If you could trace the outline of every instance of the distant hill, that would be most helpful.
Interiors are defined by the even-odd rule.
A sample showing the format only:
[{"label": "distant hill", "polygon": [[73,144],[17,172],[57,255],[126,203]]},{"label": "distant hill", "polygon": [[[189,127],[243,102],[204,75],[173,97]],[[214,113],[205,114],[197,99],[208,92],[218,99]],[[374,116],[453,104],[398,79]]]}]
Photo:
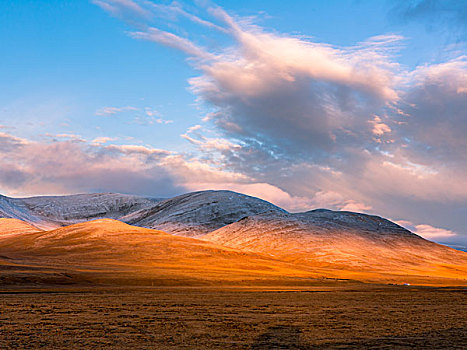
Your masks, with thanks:
[{"label": "distant hill", "polygon": [[232,223],[244,217],[258,214],[269,211],[281,213],[286,211],[270,203],[260,199],[231,191],[201,191],[186,194],[162,201],[149,208],[145,208],[121,218],[121,220],[133,225],[158,229],[174,234],[188,236],[199,236],[207,233]]},{"label": "distant hill", "polygon": [[16,218],[30,223],[38,227],[46,229],[54,228],[99,218],[107,218],[118,219],[130,213],[153,205],[162,199],[151,198],[129,195],[110,193],[100,193],[96,194],[83,194],[64,196],[47,196],[24,198],[9,198],[4,196],[0,196],[0,217],[9,218]]}]

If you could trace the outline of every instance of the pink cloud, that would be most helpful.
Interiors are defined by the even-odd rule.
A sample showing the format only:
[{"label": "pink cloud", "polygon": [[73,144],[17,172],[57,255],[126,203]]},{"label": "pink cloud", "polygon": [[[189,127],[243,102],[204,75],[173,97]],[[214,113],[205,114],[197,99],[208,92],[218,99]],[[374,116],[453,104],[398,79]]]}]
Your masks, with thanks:
[{"label": "pink cloud", "polygon": [[442,239],[451,238],[457,236],[458,234],[450,230],[445,229],[436,227],[426,224],[420,224],[416,225],[409,221],[403,220],[397,222],[398,224],[408,229],[426,239],[431,240],[438,240]]}]

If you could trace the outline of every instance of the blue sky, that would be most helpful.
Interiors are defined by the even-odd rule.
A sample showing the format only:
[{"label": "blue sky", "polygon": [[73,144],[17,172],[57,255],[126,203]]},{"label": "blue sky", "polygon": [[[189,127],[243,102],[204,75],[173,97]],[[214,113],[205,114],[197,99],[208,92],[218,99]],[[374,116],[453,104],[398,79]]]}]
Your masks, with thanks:
[{"label": "blue sky", "polygon": [[467,159],[465,153],[467,134],[466,1],[404,1],[245,1],[151,1],[137,0],[45,1],[8,0],[0,2],[0,144],[1,156],[0,193],[15,196],[105,191],[167,196],[198,189],[226,188],[258,196],[294,211],[320,207],[375,213],[396,220],[428,238],[463,243],[467,234],[462,219],[467,213]]},{"label": "blue sky", "polygon": [[[78,134],[87,138],[103,136],[114,137],[134,137],[146,144],[183,151],[187,146],[179,137],[188,127],[198,124],[201,114],[193,105],[195,98],[188,90],[187,79],[197,74],[187,63],[185,55],[167,47],[133,39],[126,34],[132,28],[117,18],[110,16],[91,1],[16,1],[1,2],[1,19],[0,39],[2,43],[1,88],[0,102],[2,107],[0,118],[4,124],[14,124],[21,127],[21,135],[37,137],[41,134]],[[219,1],[218,5],[240,16],[256,16],[258,24],[272,31],[310,37],[314,41],[341,46],[351,46],[372,36],[389,33],[403,34],[405,38],[398,62],[413,67],[418,64],[435,61],[443,52],[447,39],[441,30],[427,31],[423,23],[400,23],[390,18],[391,3],[386,1],[295,1],[291,4],[281,1]],[[109,121],[95,116],[96,110],[107,106],[123,107],[127,106],[148,107],[158,111],[162,117],[175,123],[153,126],[130,124],[136,114],[133,110]],[[191,24],[188,28],[191,36],[206,35],[202,29]],[[221,35],[214,40],[224,40]]]}]

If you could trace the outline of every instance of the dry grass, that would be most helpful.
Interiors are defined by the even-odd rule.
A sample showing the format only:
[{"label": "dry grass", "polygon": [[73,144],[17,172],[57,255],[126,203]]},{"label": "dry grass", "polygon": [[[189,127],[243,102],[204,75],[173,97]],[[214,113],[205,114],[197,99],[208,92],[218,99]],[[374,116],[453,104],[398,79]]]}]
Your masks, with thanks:
[{"label": "dry grass", "polygon": [[[229,285],[312,285],[329,283],[335,280],[355,280],[375,283],[414,284],[440,286],[457,285],[467,285],[467,254],[459,252],[420,240],[413,243],[402,240],[382,247],[362,241],[356,243],[349,240],[336,241],[331,244],[298,241],[290,239],[274,249],[266,251],[267,244],[257,244],[257,251],[253,252],[241,247],[228,247],[206,241],[172,235],[159,231],[131,226],[111,219],[104,219],[69,226],[51,231],[0,235],[0,284],[103,284],[126,285]],[[265,243],[271,242],[266,235]],[[327,250],[327,255],[323,257],[322,252]]]},{"label": "dry grass", "polygon": [[363,286],[358,288],[327,288],[330,290],[274,291],[246,289],[186,288],[156,289],[95,289],[84,291],[63,290],[53,293],[49,290],[42,293],[13,293],[0,295],[0,349],[256,349],[359,349],[366,348],[389,349],[465,349],[467,320],[466,290],[389,287],[384,288]]}]

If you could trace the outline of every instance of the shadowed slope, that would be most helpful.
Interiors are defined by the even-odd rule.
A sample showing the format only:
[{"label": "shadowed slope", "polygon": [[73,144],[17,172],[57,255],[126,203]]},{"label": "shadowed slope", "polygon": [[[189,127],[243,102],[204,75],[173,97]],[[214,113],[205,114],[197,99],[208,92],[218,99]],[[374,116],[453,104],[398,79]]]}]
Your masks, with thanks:
[{"label": "shadowed slope", "polygon": [[0,238],[0,256],[11,264],[4,268],[0,282],[18,281],[18,275],[27,281],[44,278],[47,274],[59,275],[71,282],[82,281],[130,284],[200,284],[221,281],[226,283],[253,280],[286,280],[293,277],[306,278],[317,277],[316,273],[257,254],[238,251],[195,239],[175,236],[159,231],[131,226],[109,218],[77,224],[47,232],[27,233],[10,238]]},{"label": "shadowed slope", "polygon": [[121,218],[121,220],[136,226],[147,227],[158,229],[177,235],[190,236],[197,236],[202,235],[234,222],[246,216],[259,214],[267,211],[271,211],[280,213],[286,211],[274,205],[261,199],[230,191],[201,191],[186,194],[157,203],[152,208],[144,209]]},{"label": "shadowed slope", "polygon": [[65,196],[49,196],[25,198],[11,198],[0,196],[0,217],[21,219],[43,229],[50,229],[95,219],[105,218],[116,219],[137,226],[158,229],[174,234],[186,236],[195,236],[204,234],[236,221],[246,216],[259,214],[266,211],[286,212],[282,209],[261,199],[230,191],[200,191],[186,194],[165,200],[112,193],[88,194]]},{"label": "shadowed slope", "polygon": [[118,219],[123,216],[135,211],[152,206],[160,200],[160,199],[113,193],[99,193],[95,194],[83,194],[64,196],[45,196],[25,198],[11,198],[0,195],[0,217],[7,218],[13,218],[22,220],[44,229],[50,229],[98,218],[109,218]]},{"label": "shadowed slope", "polygon": [[340,271],[340,277],[354,278],[369,281],[379,281],[410,282],[429,284],[439,278],[457,279],[459,284],[467,284],[467,254],[426,240],[387,220],[375,216],[346,212],[335,212],[327,210],[317,210],[298,214],[283,214],[271,213],[249,217],[205,235],[203,239],[211,242],[245,251],[264,254],[302,266],[330,269]]},{"label": "shadowed slope", "polygon": [[96,194],[82,194],[66,196],[55,196],[35,197],[18,199],[35,215],[41,218],[52,227],[67,225],[99,218],[106,218],[117,219],[132,212],[154,205],[159,199],[148,198],[137,196],[114,193],[98,193]]},{"label": "shadowed slope", "polygon": [[25,204],[22,200],[8,197],[0,195],[0,218],[8,218],[21,220],[33,224],[40,223],[44,220],[33,213]]}]

